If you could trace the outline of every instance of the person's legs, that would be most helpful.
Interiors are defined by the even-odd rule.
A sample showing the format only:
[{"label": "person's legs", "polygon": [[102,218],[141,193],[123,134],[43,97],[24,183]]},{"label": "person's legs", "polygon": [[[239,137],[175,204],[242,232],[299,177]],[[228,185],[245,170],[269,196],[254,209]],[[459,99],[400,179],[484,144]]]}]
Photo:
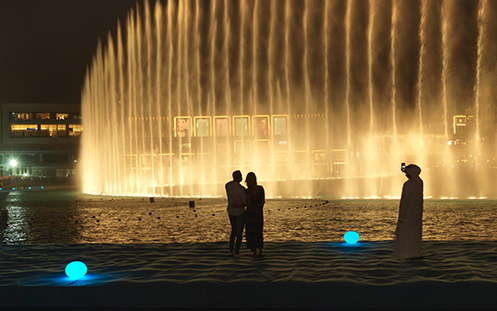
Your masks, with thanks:
[{"label": "person's legs", "polygon": [[245,222],[244,215],[239,215],[241,216],[236,216],[236,222],[235,220],[236,226],[236,230],[235,228],[236,234],[235,253],[235,254],[239,254],[241,246],[243,233],[244,226]]},{"label": "person's legs", "polygon": [[233,253],[235,241],[237,225],[236,227],[236,216],[229,215],[229,218],[231,226],[231,231],[229,243],[229,252],[232,253]]}]

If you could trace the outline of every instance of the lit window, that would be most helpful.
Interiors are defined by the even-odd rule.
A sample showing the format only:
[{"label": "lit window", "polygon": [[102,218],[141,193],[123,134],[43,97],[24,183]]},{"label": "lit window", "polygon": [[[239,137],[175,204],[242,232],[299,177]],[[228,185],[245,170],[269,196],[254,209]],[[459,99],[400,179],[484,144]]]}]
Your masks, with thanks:
[{"label": "lit window", "polygon": [[195,117],[195,135],[198,137],[206,137],[210,136],[210,118],[206,117]]},{"label": "lit window", "polygon": [[249,118],[247,117],[234,117],[235,136],[248,136],[249,130]]},{"label": "lit window", "polygon": [[66,125],[64,124],[58,124],[57,127],[57,136],[60,137],[65,137],[66,135]]},{"label": "lit window", "polygon": [[230,130],[230,121],[229,117],[225,116],[216,116],[214,120],[215,120],[215,126],[214,130],[215,132],[215,136],[221,137],[222,136],[229,136]]},{"label": "lit window", "polygon": [[254,116],[253,119],[253,126],[254,136],[259,139],[264,138],[266,138],[269,134],[269,116]]},{"label": "lit window", "polygon": [[250,143],[249,141],[237,140],[234,145],[235,153],[235,162],[238,164],[247,163],[248,159],[249,160],[248,156],[251,152]]},{"label": "lit window", "polygon": [[185,138],[189,138],[191,135],[191,126],[192,122],[191,121],[191,117],[176,117],[174,118],[175,126],[175,135],[176,137]]},{"label": "lit window", "polygon": [[287,117],[285,116],[274,116],[273,119],[273,134],[276,135],[287,135]]},{"label": "lit window", "polygon": [[68,132],[69,136],[80,136],[82,132],[82,125],[72,124],[71,125],[70,123]]},{"label": "lit window", "polygon": [[12,112],[11,115],[10,119],[17,120],[31,120],[33,119],[33,115],[32,113],[18,112]]},{"label": "lit window", "polygon": [[41,120],[49,120],[50,118],[50,113],[36,113],[36,119]]},{"label": "lit window", "polygon": [[57,113],[56,116],[56,120],[64,120],[68,119],[69,115],[68,113]]},{"label": "lit window", "polygon": [[57,137],[57,124],[41,124],[40,127],[40,136],[47,137]]},{"label": "lit window", "polygon": [[31,137],[36,136],[38,135],[37,126],[36,124],[11,124],[11,137]]}]

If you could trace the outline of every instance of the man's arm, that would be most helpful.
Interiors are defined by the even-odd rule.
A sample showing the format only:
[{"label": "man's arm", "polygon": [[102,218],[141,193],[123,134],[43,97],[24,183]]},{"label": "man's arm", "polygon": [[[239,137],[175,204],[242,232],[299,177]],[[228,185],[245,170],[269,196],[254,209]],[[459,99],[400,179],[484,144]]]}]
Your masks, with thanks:
[{"label": "man's arm", "polygon": [[240,192],[242,193],[238,193],[236,203],[232,203],[232,206],[238,208],[245,208],[246,204],[246,196],[245,191]]}]

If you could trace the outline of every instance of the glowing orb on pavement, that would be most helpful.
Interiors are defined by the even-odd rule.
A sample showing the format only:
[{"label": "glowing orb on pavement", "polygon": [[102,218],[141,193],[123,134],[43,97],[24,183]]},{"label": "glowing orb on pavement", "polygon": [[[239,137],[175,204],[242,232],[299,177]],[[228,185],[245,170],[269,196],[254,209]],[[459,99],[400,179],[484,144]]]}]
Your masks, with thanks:
[{"label": "glowing orb on pavement", "polygon": [[85,276],[88,270],[86,264],[80,261],[73,261],[66,265],[65,271],[66,275],[71,279],[75,280],[80,279]]},{"label": "glowing orb on pavement", "polygon": [[344,234],[344,239],[346,243],[350,244],[354,244],[358,242],[360,238],[359,234],[357,232],[353,231],[349,231]]}]

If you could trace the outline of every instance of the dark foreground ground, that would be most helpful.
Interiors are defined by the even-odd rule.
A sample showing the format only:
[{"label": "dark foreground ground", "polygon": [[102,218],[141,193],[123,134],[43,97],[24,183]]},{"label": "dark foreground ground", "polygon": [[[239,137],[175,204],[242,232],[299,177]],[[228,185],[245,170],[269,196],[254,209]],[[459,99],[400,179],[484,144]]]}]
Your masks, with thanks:
[{"label": "dark foreground ground", "polygon": [[[262,258],[244,257],[234,258],[226,256],[226,243],[127,244],[25,245],[0,245],[0,308],[26,310],[244,310],[295,310],[388,309],[489,310],[497,308],[497,241],[454,241],[446,242],[430,241],[423,244],[425,259],[413,261],[400,261],[391,257],[391,242],[363,242],[353,246],[332,242],[266,242],[266,255]],[[83,280],[69,281],[63,272],[66,263],[72,260],[82,260],[88,265],[89,273]]]}]

